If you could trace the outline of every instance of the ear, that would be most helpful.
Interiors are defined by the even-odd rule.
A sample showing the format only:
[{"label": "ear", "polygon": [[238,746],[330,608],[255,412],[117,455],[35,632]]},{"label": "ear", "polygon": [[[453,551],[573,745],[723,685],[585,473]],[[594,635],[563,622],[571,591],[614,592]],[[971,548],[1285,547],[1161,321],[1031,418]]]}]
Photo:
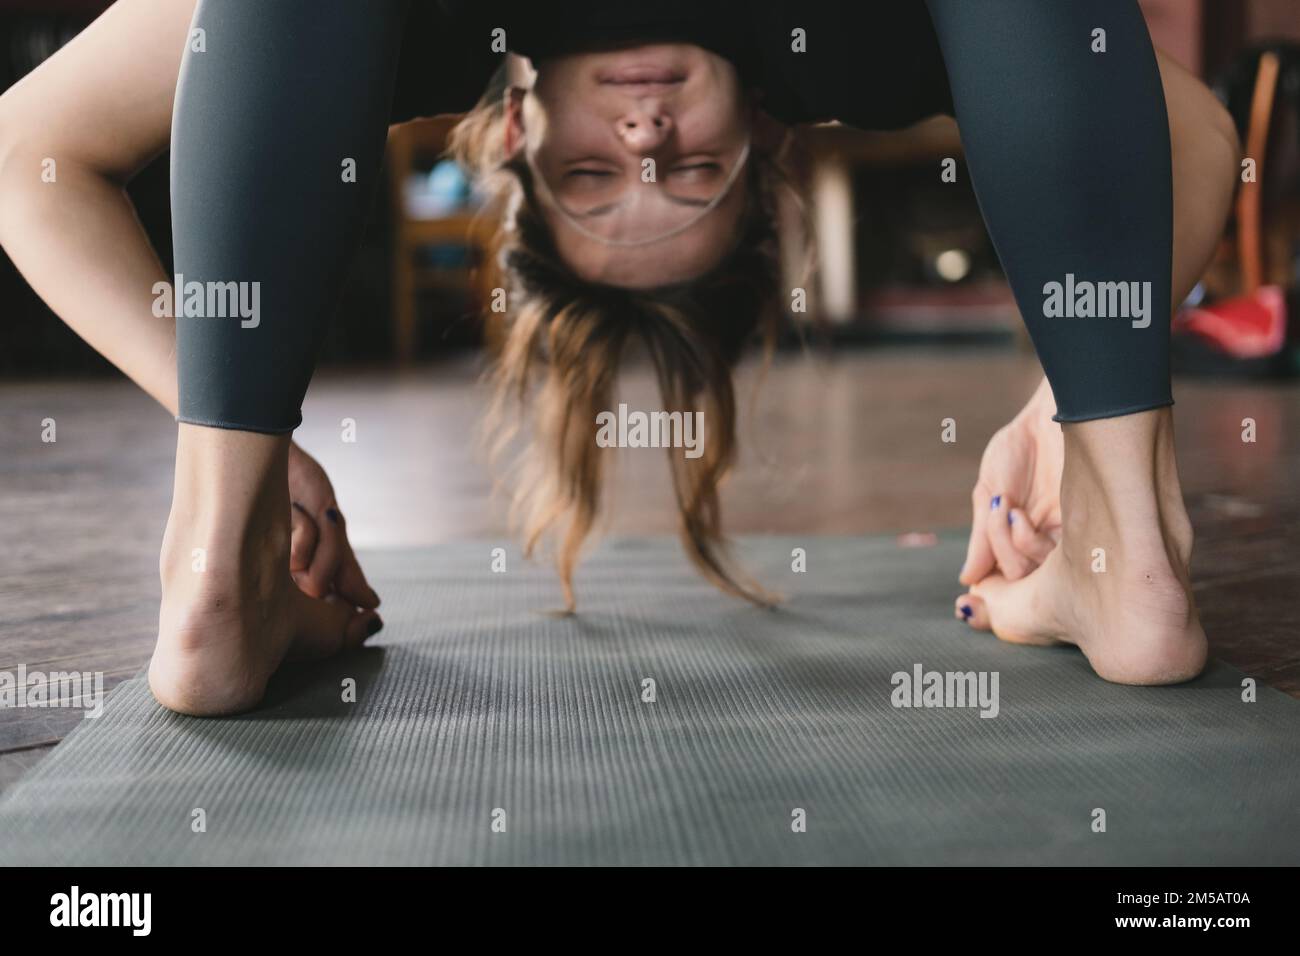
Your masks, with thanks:
[{"label": "ear", "polygon": [[504,113],[505,117],[504,144],[506,159],[512,159],[522,150],[525,140],[525,133],[523,107],[526,91],[519,86],[511,86],[504,92]]}]

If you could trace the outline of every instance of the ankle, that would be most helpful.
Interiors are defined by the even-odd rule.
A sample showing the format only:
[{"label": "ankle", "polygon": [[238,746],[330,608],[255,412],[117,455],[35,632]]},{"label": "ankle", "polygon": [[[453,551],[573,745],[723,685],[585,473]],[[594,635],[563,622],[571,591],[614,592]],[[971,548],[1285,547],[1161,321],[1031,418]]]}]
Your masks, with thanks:
[{"label": "ankle", "polygon": [[1062,427],[1065,459],[1065,475],[1074,475],[1118,498],[1139,500],[1145,492],[1153,501],[1158,491],[1166,491],[1177,482],[1172,420],[1168,409],[1158,409],[1121,417],[1066,424]]},{"label": "ankle", "polygon": [[181,424],[178,435],[173,504],[173,511],[182,510],[198,519],[207,518],[216,524],[251,520],[270,498],[287,501],[288,458],[290,439],[289,435],[269,435]]},{"label": "ankle", "polygon": [[288,436],[272,436],[182,425],[178,446],[174,495],[159,562],[165,595],[207,593],[225,602],[245,594],[267,594],[286,566],[290,539],[287,475]]},{"label": "ankle", "polygon": [[[1190,559],[1193,531],[1183,502],[1174,453],[1172,417],[1167,408],[1117,418],[1065,426],[1065,462],[1061,484],[1062,536],[1064,540],[1106,539],[1112,547],[1146,563],[1162,556],[1182,574]],[[1105,547],[1100,540],[1094,546]]]}]

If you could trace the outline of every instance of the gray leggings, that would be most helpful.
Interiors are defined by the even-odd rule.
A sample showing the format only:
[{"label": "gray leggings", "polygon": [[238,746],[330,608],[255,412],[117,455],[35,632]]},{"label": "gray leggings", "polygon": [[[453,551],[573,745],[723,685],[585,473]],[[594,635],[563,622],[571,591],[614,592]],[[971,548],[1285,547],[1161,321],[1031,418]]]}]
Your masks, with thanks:
[{"label": "gray leggings", "polygon": [[[171,163],[180,408],[182,422],[268,433],[294,430],[324,329],[377,184],[408,0],[200,0],[193,23],[205,33],[206,51],[187,50],[180,71],[173,125]],[[1135,0],[927,0],[944,55],[968,163],[980,206],[1065,422],[1116,416],[1171,403],[1168,362],[1172,229],[1170,141],[1162,87],[1153,48]],[[1105,30],[1106,51],[1094,52],[1093,30]],[[889,96],[889,90],[862,90],[862,96]]]}]

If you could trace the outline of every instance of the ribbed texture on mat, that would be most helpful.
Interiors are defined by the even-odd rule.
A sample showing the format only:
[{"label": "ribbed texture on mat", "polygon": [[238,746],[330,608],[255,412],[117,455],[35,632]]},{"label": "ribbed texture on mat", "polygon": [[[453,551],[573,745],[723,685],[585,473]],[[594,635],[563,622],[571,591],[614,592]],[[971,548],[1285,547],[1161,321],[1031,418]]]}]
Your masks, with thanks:
[{"label": "ribbed texture on mat", "polygon": [[[0,862],[11,864],[433,863],[437,864],[1034,863],[1038,864],[1300,863],[1300,703],[1262,687],[1257,703],[1242,703],[1239,673],[1219,664],[1192,685],[1151,690],[1102,683],[1075,650],[1015,647],[967,630],[950,616],[962,543],[947,538],[935,549],[903,549],[886,539],[752,538],[742,548],[751,569],[790,598],[782,611],[764,612],[721,595],[696,577],[672,540],[610,541],[580,569],[580,616],[564,619],[540,613],[559,602],[551,571],[525,565],[508,546],[508,573],[491,573],[491,542],[365,555],[364,564],[384,598],[385,630],[367,651],[293,672],[275,683],[265,709],[223,721],[184,718],[158,708],[140,677],[114,691],[102,717],[84,723],[0,802]],[[974,709],[895,709],[891,674],[925,670],[999,672],[1000,713],[986,720]],[[807,550],[807,574],[790,572],[791,548]],[[357,703],[341,701],[346,676],[357,680]],[[1094,808],[1106,811],[1106,833],[1092,832]],[[641,701],[644,678],[655,680],[657,701]],[[806,811],[806,832],[791,831],[794,809]],[[195,807],[206,814],[206,833],[190,829]],[[491,829],[496,809],[505,810],[505,833]]]}]

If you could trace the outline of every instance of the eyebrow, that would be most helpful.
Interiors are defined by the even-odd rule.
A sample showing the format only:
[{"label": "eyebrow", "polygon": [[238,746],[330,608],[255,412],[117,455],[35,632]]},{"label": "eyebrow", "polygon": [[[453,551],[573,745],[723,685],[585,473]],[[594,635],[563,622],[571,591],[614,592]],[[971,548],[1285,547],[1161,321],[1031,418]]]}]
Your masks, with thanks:
[{"label": "eyebrow", "polygon": [[[669,201],[679,205],[700,208],[706,207],[712,203],[714,199],[695,199],[673,196],[669,194],[664,195]],[[596,207],[586,212],[581,214],[580,218],[586,219],[606,215],[618,208],[621,203],[612,203],[602,206]]]}]

